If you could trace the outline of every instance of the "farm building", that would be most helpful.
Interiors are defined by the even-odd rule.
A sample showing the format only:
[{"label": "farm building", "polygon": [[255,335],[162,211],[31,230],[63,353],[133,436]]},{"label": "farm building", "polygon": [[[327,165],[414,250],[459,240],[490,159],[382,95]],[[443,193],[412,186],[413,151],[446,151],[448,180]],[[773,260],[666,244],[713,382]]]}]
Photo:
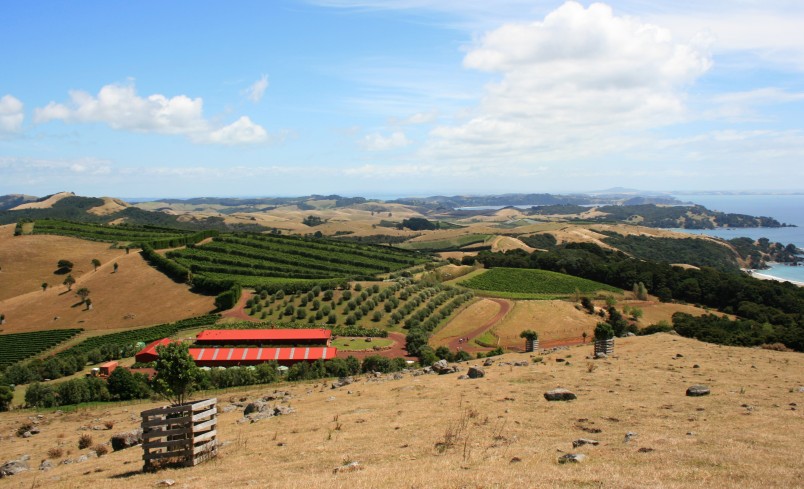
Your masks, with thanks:
[{"label": "farm building", "polygon": [[[189,348],[189,352],[198,366],[207,367],[223,367],[256,365],[274,360],[281,365],[288,366],[302,361],[313,362],[317,360],[329,360],[335,358],[338,349],[330,346],[331,331],[324,329],[263,329],[261,330],[207,330],[198,334],[196,344]],[[156,348],[161,345],[165,345],[173,341],[167,338],[152,342],[135,355],[136,361],[144,363],[156,361],[157,357]],[[241,345],[236,347],[226,345]]]},{"label": "farm building", "polygon": [[145,346],[142,350],[135,354],[135,361],[139,363],[148,363],[156,361],[157,359],[156,347],[162,345],[170,344],[173,341],[168,338],[162,338],[164,339],[157,340]]},{"label": "farm building", "polygon": [[250,329],[246,330],[204,330],[196,336],[196,343],[200,345],[271,345],[275,346],[294,345],[306,345],[329,346],[332,338],[331,330],[325,329]]}]

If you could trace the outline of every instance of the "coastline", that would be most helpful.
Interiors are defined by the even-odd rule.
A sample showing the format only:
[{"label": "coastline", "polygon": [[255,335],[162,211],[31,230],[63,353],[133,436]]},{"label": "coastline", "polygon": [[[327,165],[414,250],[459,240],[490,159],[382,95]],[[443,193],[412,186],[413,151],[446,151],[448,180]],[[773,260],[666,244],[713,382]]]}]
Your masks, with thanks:
[{"label": "coastline", "polygon": [[761,273],[765,270],[745,269],[740,269],[747,273],[751,276],[761,280],[772,280],[782,282],[789,282],[800,287],[804,287],[804,282],[792,280],[763,273]]}]

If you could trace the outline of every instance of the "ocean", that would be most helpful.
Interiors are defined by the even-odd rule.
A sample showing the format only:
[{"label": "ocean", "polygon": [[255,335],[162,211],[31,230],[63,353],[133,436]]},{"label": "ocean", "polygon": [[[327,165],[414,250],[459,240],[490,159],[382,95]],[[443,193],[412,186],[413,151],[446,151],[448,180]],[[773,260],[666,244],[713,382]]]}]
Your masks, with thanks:
[{"label": "ocean", "polygon": [[[798,227],[772,228],[735,228],[708,230],[676,230],[693,234],[702,234],[727,239],[739,237],[748,237],[755,240],[762,237],[768,238],[772,242],[779,242],[786,245],[791,243],[804,250],[804,195],[728,195],[686,194],[684,195],[673,195],[680,200],[693,202],[704,206],[711,210],[733,213],[772,217],[782,223],[791,224]],[[804,266],[793,267],[779,264],[759,273],[783,280],[804,283]]]}]

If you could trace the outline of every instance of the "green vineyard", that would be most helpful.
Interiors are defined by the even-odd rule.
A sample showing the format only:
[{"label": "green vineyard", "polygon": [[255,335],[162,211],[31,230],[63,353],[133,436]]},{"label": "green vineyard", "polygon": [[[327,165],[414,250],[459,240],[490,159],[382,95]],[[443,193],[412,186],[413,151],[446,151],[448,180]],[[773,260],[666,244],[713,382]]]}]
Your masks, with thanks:
[{"label": "green vineyard", "polygon": [[195,243],[207,237],[218,234],[214,231],[197,232],[154,226],[106,225],[47,219],[34,221],[31,234],[47,234],[74,237],[87,240],[116,243],[121,246],[140,247],[142,243],[148,243],[155,249],[182,246],[189,243]]},{"label": "green vineyard", "polygon": [[21,361],[46,351],[71,338],[83,331],[83,329],[58,329],[33,332],[8,334],[0,335],[0,370],[7,366]]},{"label": "green vineyard", "polygon": [[111,349],[115,348],[122,349],[140,343],[147,343],[173,335],[180,330],[212,325],[221,317],[217,314],[208,314],[175,322],[121,332],[97,336],[89,338],[66,350],[61,352],[56,356],[65,356],[81,354],[85,354],[95,349]]},{"label": "green vineyard", "polygon": [[362,245],[308,238],[249,234],[228,234],[215,237],[210,243],[169,252],[166,257],[177,265],[180,270],[187,270],[194,276],[203,276],[219,282],[230,281],[246,287],[270,287],[278,290],[283,284],[296,290],[308,290],[316,285],[331,286],[348,279],[366,279],[426,262],[427,259],[410,252],[385,247]]},{"label": "green vineyard", "polygon": [[517,294],[524,296],[531,295],[559,296],[572,294],[578,292],[586,294],[600,291],[621,292],[621,290],[598,282],[550,271],[531,269],[507,268],[493,268],[481,274],[460,282],[460,285],[468,288],[495,293],[501,293],[508,297],[518,298]]}]

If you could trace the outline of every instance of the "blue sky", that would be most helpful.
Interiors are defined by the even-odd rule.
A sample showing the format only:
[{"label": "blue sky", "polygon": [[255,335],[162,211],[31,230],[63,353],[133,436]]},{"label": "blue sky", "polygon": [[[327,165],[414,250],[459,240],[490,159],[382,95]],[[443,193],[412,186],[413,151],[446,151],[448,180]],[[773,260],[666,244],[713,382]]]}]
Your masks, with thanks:
[{"label": "blue sky", "polygon": [[650,190],[804,190],[804,2],[793,0],[615,0],[605,3],[530,0],[278,0],[241,2],[176,1],[172,2],[3,2],[0,47],[0,194],[25,193],[39,196],[67,189],[82,195],[128,197],[259,196],[330,194],[381,196],[585,191],[620,186]]}]

